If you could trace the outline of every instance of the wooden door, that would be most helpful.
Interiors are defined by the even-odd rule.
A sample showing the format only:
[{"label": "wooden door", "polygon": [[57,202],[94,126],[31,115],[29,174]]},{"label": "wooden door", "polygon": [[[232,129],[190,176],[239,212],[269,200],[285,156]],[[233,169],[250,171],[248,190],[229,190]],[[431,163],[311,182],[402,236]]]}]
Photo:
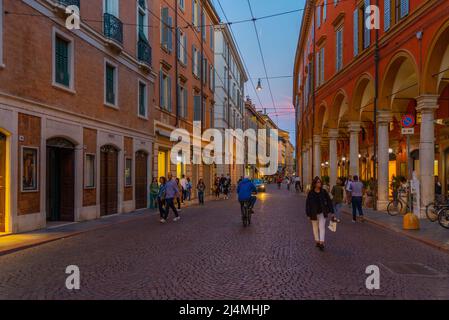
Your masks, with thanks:
[{"label": "wooden door", "polygon": [[6,136],[0,133],[0,232],[5,232],[6,204],[5,206],[6,198],[6,180],[5,176],[6,172]]},{"label": "wooden door", "polygon": [[147,176],[148,173],[147,166],[148,155],[144,152],[140,151],[136,153],[135,168],[135,195],[136,209],[141,209],[147,207],[148,189]]},{"label": "wooden door", "polygon": [[60,149],[60,157],[61,161],[60,168],[61,172],[60,179],[60,185],[61,189],[60,196],[60,215],[59,219],[62,221],[75,221],[74,212],[74,184],[75,176],[74,172],[75,168],[74,161],[74,149]]},{"label": "wooden door", "polygon": [[118,212],[118,151],[112,146],[105,146],[101,148],[100,167],[100,210],[101,216],[109,215],[114,214]]}]

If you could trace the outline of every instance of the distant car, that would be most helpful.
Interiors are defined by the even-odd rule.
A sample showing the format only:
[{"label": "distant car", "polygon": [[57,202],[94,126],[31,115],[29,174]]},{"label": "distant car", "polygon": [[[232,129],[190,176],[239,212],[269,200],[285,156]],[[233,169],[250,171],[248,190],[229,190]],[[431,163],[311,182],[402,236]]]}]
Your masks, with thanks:
[{"label": "distant car", "polygon": [[265,192],[266,190],[266,186],[263,180],[259,179],[253,179],[252,181],[256,188],[258,192]]}]

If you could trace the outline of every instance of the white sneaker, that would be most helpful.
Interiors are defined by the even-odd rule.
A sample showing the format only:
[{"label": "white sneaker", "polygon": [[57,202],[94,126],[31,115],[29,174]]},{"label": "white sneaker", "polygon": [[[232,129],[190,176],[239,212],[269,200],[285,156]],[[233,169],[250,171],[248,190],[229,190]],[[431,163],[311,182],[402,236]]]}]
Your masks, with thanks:
[{"label": "white sneaker", "polygon": [[160,223],[166,223],[166,220],[164,219],[160,219]]},{"label": "white sneaker", "polygon": [[180,220],[180,219],[179,215],[178,217],[176,217],[172,220],[175,222]]}]

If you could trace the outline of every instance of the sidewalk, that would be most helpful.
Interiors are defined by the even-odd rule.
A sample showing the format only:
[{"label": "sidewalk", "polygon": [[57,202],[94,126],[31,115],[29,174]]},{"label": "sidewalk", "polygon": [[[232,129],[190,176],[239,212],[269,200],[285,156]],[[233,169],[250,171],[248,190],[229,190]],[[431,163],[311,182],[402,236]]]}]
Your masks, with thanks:
[{"label": "sidewalk", "polygon": [[[422,242],[442,250],[449,252],[449,230],[443,228],[436,222],[433,223],[426,219],[420,219],[420,230],[403,230],[402,226],[403,220],[403,215],[395,216],[390,216],[387,212],[377,211],[371,209],[363,208],[364,216],[366,221],[389,230],[402,234],[408,237]],[[343,206],[342,211],[347,214],[352,215],[352,209],[348,206]]]},{"label": "sidewalk", "polygon": [[[140,219],[146,219],[151,215],[159,216],[159,211],[156,209],[144,209],[130,213],[107,216],[94,220],[82,222],[73,222],[54,227],[23,233],[8,235],[4,235],[0,236],[0,256],[54,241],[69,238],[84,233],[104,228],[123,223],[134,221]],[[182,205],[182,209],[198,205],[197,199],[191,201],[187,201]],[[212,201],[213,197],[208,196],[205,200],[208,201]]]}]

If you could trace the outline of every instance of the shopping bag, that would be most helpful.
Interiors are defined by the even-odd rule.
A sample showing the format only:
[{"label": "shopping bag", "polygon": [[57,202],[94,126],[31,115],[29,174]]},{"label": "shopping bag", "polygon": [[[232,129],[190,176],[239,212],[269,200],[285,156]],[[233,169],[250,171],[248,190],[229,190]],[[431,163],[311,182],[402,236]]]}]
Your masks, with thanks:
[{"label": "shopping bag", "polygon": [[337,222],[332,220],[329,223],[328,229],[333,232],[336,232],[337,226]]}]

